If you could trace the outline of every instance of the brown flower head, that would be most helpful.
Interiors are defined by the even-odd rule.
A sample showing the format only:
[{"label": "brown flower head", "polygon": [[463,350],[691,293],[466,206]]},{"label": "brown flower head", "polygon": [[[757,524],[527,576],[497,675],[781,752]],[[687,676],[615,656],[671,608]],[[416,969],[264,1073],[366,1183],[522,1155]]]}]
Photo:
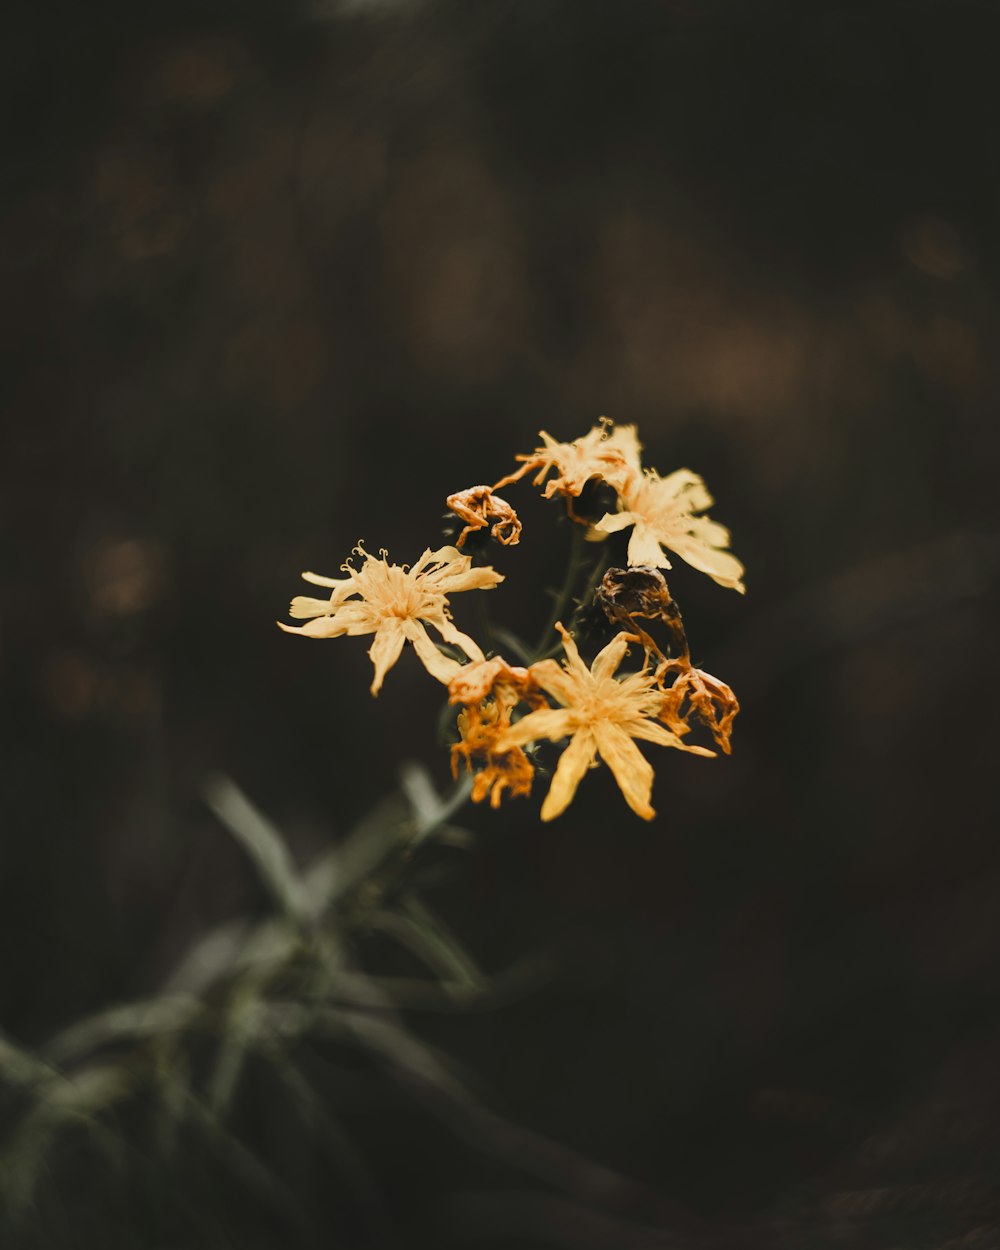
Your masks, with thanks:
[{"label": "brown flower head", "polygon": [[568,632],[558,623],[566,655],[563,664],[543,659],[528,670],[536,683],[562,705],[533,711],[516,723],[498,740],[501,750],[543,739],[571,738],[561,757],[540,814],[545,821],[560,815],[570,803],[583,776],[599,755],[608,764],[630,808],[647,821],[655,815],[650,802],[654,770],[635,745],[638,739],[711,757],[715,752],[699,747],[689,747],[657,721],[664,694],[649,668],[619,679],[614,676],[635,636],[622,631],[599,653],[588,670]]},{"label": "brown flower head", "polygon": [[396,661],[408,640],[429,673],[446,684],[462,666],[442,653],[426,631],[430,624],[446,642],[456,645],[472,660],[484,659],[478,644],[452,624],[447,594],[474,589],[493,589],[504,577],[490,567],[472,568],[472,559],[447,546],[434,551],[427,549],[413,567],[388,564],[384,551],[378,559],[359,546],[355,550],[365,560],[360,569],[344,564],[345,578],[334,579],[304,572],[304,580],[332,590],[328,600],[298,596],[292,600],[290,614],[295,618],[311,618],[306,625],[294,627],[278,623],[283,630],[315,638],[375,634],[368,653],[376,669],[370,691],[377,696],[386,673]]}]

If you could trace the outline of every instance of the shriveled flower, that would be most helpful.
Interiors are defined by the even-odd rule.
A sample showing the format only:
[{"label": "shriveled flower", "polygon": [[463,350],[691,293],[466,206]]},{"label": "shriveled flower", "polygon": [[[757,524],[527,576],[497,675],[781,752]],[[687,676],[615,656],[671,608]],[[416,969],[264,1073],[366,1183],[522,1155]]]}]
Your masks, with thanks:
[{"label": "shriveled flower", "polygon": [[599,754],[611,770],[630,808],[645,820],[656,815],[650,803],[654,772],[633,741],[638,739],[707,756],[716,754],[705,748],[688,746],[656,720],[662,706],[663,692],[649,668],[619,679],[614,676],[635,636],[622,630],[597,656],[588,670],[570,634],[558,623],[566,655],[564,663],[543,659],[528,669],[539,686],[563,706],[533,711],[517,722],[498,740],[501,750],[544,739],[571,738],[561,756],[540,813],[547,822],[562,813],[571,802],[583,776]]},{"label": "shriveled flower", "polygon": [[491,536],[503,546],[515,545],[519,542],[522,525],[513,507],[505,500],[494,494],[492,487],[481,485],[450,495],[446,500],[446,506],[466,523],[455,544],[460,549],[471,533],[484,528],[492,522]]},{"label": "shriveled flower", "polygon": [[457,778],[460,762],[464,760],[466,769],[475,773],[471,797],[476,803],[489,795],[492,808],[499,807],[504,790],[508,790],[511,797],[524,797],[530,793],[535,769],[520,745],[501,749],[497,743],[510,726],[512,712],[522,701],[536,707],[548,706],[528,669],[510,665],[499,656],[489,660],[464,666],[449,682],[449,702],[464,704],[457,721],[460,738],[451,748],[452,775]]},{"label": "shriveled flower", "polygon": [[524,462],[520,468],[497,483],[494,490],[518,480],[526,474],[537,470],[534,485],[540,485],[551,471],[556,474],[546,484],[543,497],[550,498],[557,493],[570,497],[579,497],[588,482],[596,478],[620,490],[628,480],[640,473],[640,445],[633,425],[615,426],[607,417],[583,436],[570,442],[559,442],[544,431],[539,432],[544,445],[530,454],[516,456],[517,460]]},{"label": "shriveled flower", "polygon": [[730,742],[734,720],[740,709],[736,695],[726,683],[708,673],[693,666],[686,655],[677,659],[666,662],[657,669],[657,677],[662,682],[674,674],[674,681],[665,691],[659,718],[680,737],[690,730],[692,716],[709,730],[720,749],[727,755],[731,752]]},{"label": "shriveled flower", "polygon": [[662,548],[667,548],[723,586],[745,592],[742,577],[745,566],[727,549],[730,539],[729,530],[706,516],[694,515],[711,506],[713,500],[700,476],[687,469],[680,469],[662,479],[653,469],[629,478],[619,490],[619,512],[607,514],[591,528],[591,536],[598,537],[634,526],[628,549],[627,564],[668,568],[672,567]]},{"label": "shriveled flower", "polygon": [[370,691],[377,696],[387,672],[396,661],[408,640],[429,673],[446,684],[462,666],[442,653],[426,631],[430,624],[446,642],[456,645],[472,660],[483,660],[483,652],[475,641],[452,624],[447,594],[474,589],[493,589],[504,577],[490,567],[472,568],[472,560],[449,545],[434,551],[427,549],[413,567],[389,564],[384,552],[376,559],[359,545],[355,551],[365,559],[360,569],[344,564],[345,577],[337,579],[304,572],[303,580],[331,589],[329,600],[297,596],[291,601],[290,616],[300,619],[311,618],[306,625],[294,627],[278,623],[284,631],[314,638],[375,634],[368,653],[376,669]]}]

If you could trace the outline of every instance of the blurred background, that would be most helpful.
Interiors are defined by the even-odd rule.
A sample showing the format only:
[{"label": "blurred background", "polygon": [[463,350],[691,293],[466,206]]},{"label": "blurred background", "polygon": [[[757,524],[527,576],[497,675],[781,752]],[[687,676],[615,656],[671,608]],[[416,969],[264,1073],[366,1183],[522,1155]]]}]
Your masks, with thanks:
[{"label": "blurred background", "polygon": [[[445,1246],[990,1248],[1000,1245],[1000,849],[996,840],[997,332],[1000,229],[990,4],[874,3],[371,0],[81,6],[54,0],[7,15],[1,53],[8,136],[2,215],[2,483],[0,1030],[28,1052],[78,1017],[155,991],[195,940],[230,918],[267,911],[258,877],[203,799],[206,776],[227,773],[281,829],[299,865],[333,844],[394,787],[400,762],[419,760],[444,787],[448,761],[432,740],[440,694],[406,654],[374,702],[363,641],[314,645],[277,632],[302,568],[334,574],[358,538],[404,562],[439,542],[446,495],[505,474],[543,429],[573,439],[603,414],[638,425],[648,464],[703,473],[749,573],[745,600],[679,563],[671,580],[700,664],[732,684],[743,704],[729,760],[666,759],[657,768],[654,823],[633,820],[604,769],[562,819],[543,828],[535,799],[461,815],[476,840],[430,897],[487,973],[556,949],[554,976],[491,1011],[409,1014],[412,1031],[461,1063],[492,1111],[630,1182],[607,1208],[597,1181],[572,1200],[498,1155],[487,1127],[462,1137],[359,1059],[345,1078],[315,1077],[316,1101],[346,1115],[372,1183],[367,1223],[338,1190],[336,1165],[305,1143],[283,1102],[250,1073],[238,1096],[241,1140],[283,1176],[300,1214],[291,1224],[221,1166],[190,1170],[103,1164],[70,1143],[53,1162],[37,1210],[8,1243],[57,1247]],[[544,588],[560,578],[567,529],[526,502],[524,543],[496,561],[509,577],[490,603],[501,622],[532,636],[549,613]]]}]

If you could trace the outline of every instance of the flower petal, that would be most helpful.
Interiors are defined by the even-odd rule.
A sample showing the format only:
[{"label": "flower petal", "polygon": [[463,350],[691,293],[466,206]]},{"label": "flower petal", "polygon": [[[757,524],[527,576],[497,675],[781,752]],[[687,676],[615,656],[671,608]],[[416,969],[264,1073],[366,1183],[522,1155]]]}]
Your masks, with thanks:
[{"label": "flower petal", "polygon": [[601,720],[594,725],[593,731],[598,751],[611,770],[630,808],[643,819],[650,820],[656,815],[650,803],[654,770],[626,732],[618,726]]},{"label": "flower petal", "polygon": [[295,596],[291,601],[289,613],[294,619],[306,619],[320,616],[329,615],[336,611],[338,605],[333,604],[330,599],[318,599],[305,596]]},{"label": "flower petal", "polygon": [[529,666],[528,672],[538,685],[565,705],[571,704],[580,691],[580,681],[577,677],[568,673],[562,666],[552,659],[544,659]]},{"label": "flower petal", "polygon": [[419,658],[429,673],[438,680],[447,684],[463,666],[453,659],[444,655],[432,641],[421,622],[407,619],[401,622],[406,636],[412,644]]},{"label": "flower petal", "polygon": [[591,671],[595,679],[599,680],[613,675],[621,663],[630,645],[635,642],[635,637],[622,630],[598,654],[591,665]]},{"label": "flower petal", "polygon": [[315,585],[333,588],[337,588],[349,584],[353,580],[349,577],[345,578],[332,578],[306,571],[301,574],[303,580]]},{"label": "flower petal", "polygon": [[481,662],[485,660],[485,655],[475,640],[458,629],[448,617],[442,611],[432,614],[427,614],[422,617],[422,621],[433,626],[445,640],[462,648],[471,661]]},{"label": "flower petal", "polygon": [[617,513],[607,513],[590,528],[602,534],[608,534],[621,531],[636,522],[635,514],[628,510],[624,510]]},{"label": "flower petal", "polygon": [[691,511],[701,511],[711,506],[714,501],[701,476],[685,468],[674,471],[664,478],[651,475],[648,484],[656,494],[657,506],[661,507],[665,504],[684,496],[684,506]]},{"label": "flower petal", "polygon": [[492,589],[505,579],[504,575],[499,573],[490,566],[481,566],[464,570],[441,570],[441,576],[435,580],[435,587],[444,593],[451,593],[475,589]]},{"label": "flower petal", "polygon": [[507,729],[498,740],[497,746],[502,752],[513,747],[545,739],[554,741],[567,736],[574,731],[575,723],[572,712],[565,708],[542,708],[529,713]]},{"label": "flower petal", "polygon": [[661,549],[656,530],[638,518],[633,533],[630,538],[627,557],[627,561],[630,566],[645,566],[661,568],[672,568],[670,562]]},{"label": "flower petal", "polygon": [[581,779],[593,761],[595,750],[594,734],[586,727],[575,734],[560,758],[549,790],[541,809],[540,816],[543,821],[549,821],[561,814],[573,799]]},{"label": "flower petal", "polygon": [[704,747],[686,743],[678,736],[657,722],[650,720],[640,720],[628,723],[624,728],[631,738],[649,741],[663,746],[676,748],[687,752],[712,758],[716,757],[716,752]]},{"label": "flower petal", "polygon": [[682,535],[670,540],[670,548],[694,568],[707,574],[721,586],[745,593],[745,587],[742,581],[742,576],[745,570],[741,561],[729,552],[716,549],[694,539]]},{"label": "flower petal", "polygon": [[[348,632],[348,627],[334,616],[325,616],[308,621],[305,625],[297,627],[287,625],[281,622],[277,622],[278,626],[285,632],[303,635],[314,638],[329,638],[341,636]],[[372,628],[363,632],[373,632]]]},{"label": "flower petal", "polygon": [[584,679],[587,684],[592,685],[593,681],[590,671],[580,656],[579,651],[571,634],[565,628],[561,622],[556,622],[555,629],[561,636],[566,659],[566,667],[570,677]]},{"label": "flower petal", "polygon": [[406,636],[399,618],[393,618],[384,622],[377,630],[368,654],[374,665],[374,678],[370,689],[373,696],[377,696],[381,688],[386,673],[397,661],[406,640]]}]

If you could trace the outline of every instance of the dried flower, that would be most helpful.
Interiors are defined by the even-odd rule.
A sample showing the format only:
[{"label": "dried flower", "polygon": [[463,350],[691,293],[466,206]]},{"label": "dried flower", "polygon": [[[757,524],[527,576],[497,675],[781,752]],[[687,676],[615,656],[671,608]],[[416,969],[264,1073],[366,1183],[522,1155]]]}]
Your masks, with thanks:
[{"label": "dried flower", "polygon": [[563,706],[533,711],[516,723],[499,739],[498,746],[504,750],[542,739],[556,740],[567,737],[571,740],[561,756],[541,811],[542,820],[552,820],[568,807],[583,776],[599,755],[608,764],[631,809],[648,821],[656,814],[650,804],[654,770],[635,745],[634,738],[709,756],[715,752],[699,747],[690,747],[656,721],[664,697],[653,673],[646,669],[617,680],[614,676],[635,636],[622,630],[597,656],[589,670],[584,663],[570,634],[558,623],[567,657],[563,664],[544,659],[528,669],[535,682]]},{"label": "dried flower", "polygon": [[519,541],[522,525],[510,503],[493,494],[492,487],[481,485],[450,495],[446,501],[446,506],[458,515],[461,520],[466,523],[456,542],[458,548],[463,547],[465,540],[471,533],[484,528],[492,521],[491,536],[503,545],[516,545]]},{"label": "dried flower", "polygon": [[673,683],[665,692],[659,718],[680,737],[690,731],[692,715],[709,730],[720,749],[727,755],[731,753],[731,738],[733,722],[741,707],[733,691],[728,685],[712,675],[691,665],[686,655],[666,662],[657,669],[657,677],[662,683],[670,673],[677,674]]},{"label": "dried flower", "polygon": [[332,589],[328,600],[298,596],[292,600],[290,614],[295,618],[315,618],[299,628],[278,623],[283,630],[315,638],[375,634],[369,654],[376,670],[370,692],[377,696],[387,672],[397,660],[406,641],[411,642],[421,662],[432,676],[446,684],[462,666],[443,654],[429,636],[425,626],[432,625],[445,641],[457,645],[472,660],[483,660],[483,653],[472,638],[458,630],[452,622],[446,595],[472,589],[492,589],[504,578],[490,567],[472,568],[472,560],[448,545],[435,551],[427,549],[413,567],[389,564],[384,552],[376,559],[359,545],[355,551],[365,559],[360,571],[345,563],[346,578],[335,579],[304,572],[305,581]]},{"label": "dried flower", "polygon": [[519,455],[515,458],[524,462],[521,468],[496,483],[494,490],[516,481],[528,473],[537,470],[534,485],[540,485],[553,470],[556,475],[545,485],[544,496],[550,498],[557,493],[570,497],[579,497],[588,481],[597,478],[619,489],[632,477],[640,473],[640,445],[633,425],[615,426],[608,418],[601,418],[601,422],[585,435],[571,442],[558,442],[545,431],[539,432],[544,445],[529,455]]},{"label": "dried flower", "polygon": [[505,788],[514,797],[528,796],[535,770],[520,746],[500,748],[499,741],[510,727],[512,710],[523,700],[534,707],[548,706],[528,669],[510,665],[499,656],[489,660],[464,666],[449,682],[449,702],[465,705],[456,720],[461,739],[452,746],[451,763],[453,776],[458,777],[459,761],[464,759],[467,771],[475,771],[472,793],[473,801],[479,802],[489,794],[492,807],[499,807]]},{"label": "dried flower", "polygon": [[718,584],[744,592],[742,563],[726,549],[730,540],[729,530],[705,516],[693,515],[711,506],[713,500],[700,476],[687,469],[680,469],[662,479],[653,469],[628,478],[620,489],[619,512],[607,514],[591,528],[591,536],[596,537],[634,526],[628,549],[628,564],[671,568],[662,546],[674,552],[695,568],[710,575]]}]

